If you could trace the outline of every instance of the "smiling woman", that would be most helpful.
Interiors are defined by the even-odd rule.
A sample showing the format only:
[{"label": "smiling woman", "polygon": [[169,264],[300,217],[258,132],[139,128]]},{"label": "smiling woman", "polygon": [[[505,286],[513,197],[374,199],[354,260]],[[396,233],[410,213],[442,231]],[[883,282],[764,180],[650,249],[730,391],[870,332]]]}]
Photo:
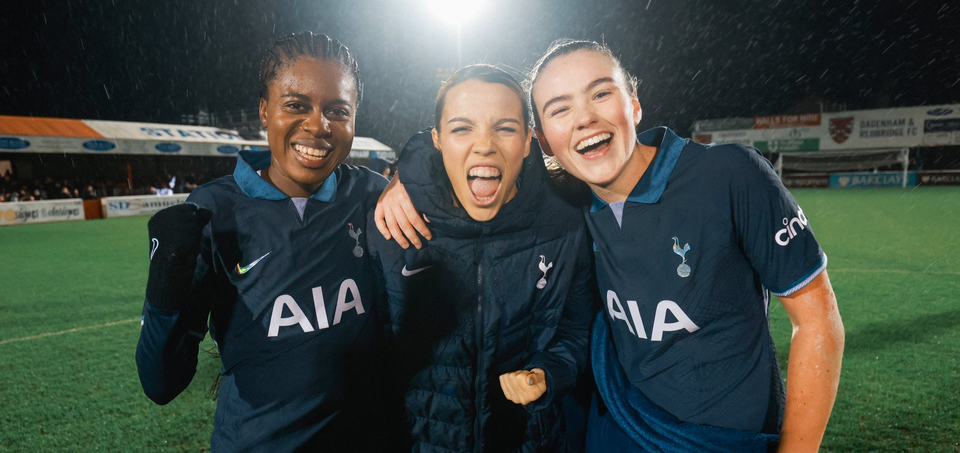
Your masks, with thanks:
[{"label": "smiling woman", "polygon": [[[260,119],[267,131],[271,154],[271,164],[263,177],[289,196],[298,197],[309,197],[349,154],[354,138],[355,114],[362,90],[356,62],[331,49],[332,41],[320,43],[322,51],[317,54],[317,47],[295,45],[295,40],[289,42],[283,51],[289,58],[280,60],[278,53],[268,52],[261,69],[261,96],[259,110]],[[298,51],[304,54],[295,58]],[[323,58],[327,54],[334,58]]]},{"label": "smiling woman", "polygon": [[151,400],[163,405],[177,397],[194,378],[199,344],[209,327],[222,361],[220,389],[211,445],[214,451],[386,451],[390,443],[380,422],[387,414],[374,367],[384,361],[374,297],[374,275],[362,245],[366,215],[387,181],[367,169],[342,164],[353,144],[355,115],[362,88],[356,63],[343,44],[326,36],[307,32],[280,39],[267,51],[261,64],[260,117],[267,129],[270,151],[240,151],[234,173],[197,188],[183,204],[160,211],[148,224],[153,249],[136,359],[142,387]]},{"label": "smiling woman", "polygon": [[[545,152],[556,157],[565,170],[591,187],[594,198],[585,214],[594,242],[598,286],[607,308],[594,325],[591,361],[599,395],[589,414],[587,451],[772,451],[817,451],[837,393],[844,340],[843,326],[826,270],[827,259],[798,204],[757,149],[734,144],[698,144],[664,127],[636,133],[642,112],[633,80],[607,46],[591,41],[558,40],[539,60],[530,74],[531,100],[537,120],[536,134]],[[785,389],[769,328],[770,294],[777,296],[794,326]],[[780,226],[788,226],[790,242],[781,239]],[[677,322],[665,322],[667,313]]]}]

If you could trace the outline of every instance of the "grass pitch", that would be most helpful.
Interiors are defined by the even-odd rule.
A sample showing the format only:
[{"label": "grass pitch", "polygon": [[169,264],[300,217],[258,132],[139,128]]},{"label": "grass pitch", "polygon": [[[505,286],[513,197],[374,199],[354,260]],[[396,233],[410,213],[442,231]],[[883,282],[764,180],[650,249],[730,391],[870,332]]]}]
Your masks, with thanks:
[{"label": "grass pitch", "polygon": [[[219,360],[202,357],[192,386],[168,406],[157,406],[143,395],[137,376],[134,355],[140,327],[139,321],[148,266],[147,217],[0,227],[0,283],[3,295],[0,304],[0,403],[0,451],[75,452],[135,452],[208,451],[215,403],[205,394],[218,373]],[[201,347],[213,347],[208,338]]]},{"label": "grass pitch", "polygon": [[[846,332],[846,343],[838,398],[824,439],[822,452],[960,452],[960,263],[960,187],[925,187],[902,189],[797,190],[793,193],[809,218],[816,235],[829,259],[827,268],[836,293]],[[781,305],[771,303],[771,323],[782,364],[786,367],[791,325]]]},{"label": "grass pitch", "polygon": [[[156,406],[142,394],[133,363],[148,262],[146,217],[5,227],[0,228],[0,403],[0,451],[90,451],[125,452],[208,451],[215,403],[207,393],[219,370],[219,360],[202,355],[193,384],[168,406]],[[836,452],[960,452],[960,190],[957,186],[905,189],[798,190],[794,192],[829,258],[828,270],[838,298],[846,330],[846,344],[839,395],[821,451]],[[771,322],[782,363],[786,364],[791,327],[782,306],[772,303]],[[208,338],[201,347],[213,348]]]}]

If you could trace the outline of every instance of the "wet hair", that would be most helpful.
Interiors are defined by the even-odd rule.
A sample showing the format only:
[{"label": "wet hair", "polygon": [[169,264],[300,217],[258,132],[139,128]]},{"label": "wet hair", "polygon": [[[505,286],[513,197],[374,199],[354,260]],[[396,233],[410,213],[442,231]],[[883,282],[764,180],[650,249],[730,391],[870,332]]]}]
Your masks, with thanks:
[{"label": "wet hair", "polygon": [[525,83],[529,94],[529,104],[531,108],[534,122],[537,129],[541,129],[541,122],[533,96],[533,88],[541,71],[555,58],[582,50],[597,52],[606,56],[614,63],[615,69],[620,71],[627,86],[630,95],[637,96],[638,79],[629,73],[605,43],[599,43],[595,41],[587,40],[558,39],[551,44],[543,56],[539,59],[531,70]]},{"label": "wet hair", "polygon": [[477,80],[487,83],[503,85],[512,90],[518,97],[521,103],[521,113],[525,127],[529,129],[531,123],[528,113],[529,108],[527,102],[527,98],[521,85],[517,80],[505,71],[494,66],[486,64],[476,64],[459,69],[445,81],[438,92],[435,108],[435,127],[439,132],[442,113],[445,104],[446,96],[452,88],[462,83],[472,80]]},{"label": "wet hair", "polygon": [[260,63],[259,74],[259,95],[261,99],[267,99],[269,91],[268,85],[276,76],[279,69],[301,57],[309,57],[321,60],[331,60],[338,63],[353,76],[356,88],[358,105],[362,97],[362,84],[358,64],[349,51],[341,42],[326,35],[307,31],[290,35],[276,40],[266,51]]}]

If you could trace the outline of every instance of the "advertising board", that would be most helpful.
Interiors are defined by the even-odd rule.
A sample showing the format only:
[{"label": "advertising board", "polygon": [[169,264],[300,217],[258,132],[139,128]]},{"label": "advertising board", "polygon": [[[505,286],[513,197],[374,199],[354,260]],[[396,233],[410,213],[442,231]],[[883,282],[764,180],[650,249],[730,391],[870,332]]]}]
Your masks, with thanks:
[{"label": "advertising board", "polygon": [[107,218],[122,217],[144,215],[151,215],[166,207],[173,206],[185,202],[189,194],[174,194],[176,195],[159,196],[155,195],[139,196],[111,197],[101,198],[101,202],[103,215]]},{"label": "advertising board", "polygon": [[85,219],[82,199],[65,199],[63,200],[52,200],[21,202],[10,202],[0,203],[0,226],[21,224],[80,220]]},{"label": "advertising board", "polygon": [[[904,172],[889,172],[867,173],[863,173],[836,173],[830,174],[830,188],[851,188],[874,187],[904,187]],[[908,172],[906,175],[906,186],[917,186],[917,172]]]},{"label": "advertising board", "polygon": [[694,137],[695,141],[703,143],[739,143],[753,146],[762,152],[787,152],[830,151],[905,148],[928,146],[960,146],[960,104],[943,105],[817,113],[793,115],[759,116],[754,118],[753,127],[734,130],[707,130],[702,125],[725,124],[721,122],[701,121]]}]

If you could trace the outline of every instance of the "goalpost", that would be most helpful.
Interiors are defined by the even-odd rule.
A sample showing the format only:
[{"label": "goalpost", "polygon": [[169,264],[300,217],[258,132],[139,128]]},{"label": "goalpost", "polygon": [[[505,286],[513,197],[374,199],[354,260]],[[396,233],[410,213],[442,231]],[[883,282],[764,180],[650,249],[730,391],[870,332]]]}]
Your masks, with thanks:
[{"label": "goalpost", "polygon": [[902,169],[903,175],[903,187],[907,187],[909,163],[909,148],[889,148],[887,149],[869,149],[834,151],[779,152],[774,162],[774,167],[778,175],[782,178],[784,170],[814,173],[847,172],[860,172],[899,165]]}]

